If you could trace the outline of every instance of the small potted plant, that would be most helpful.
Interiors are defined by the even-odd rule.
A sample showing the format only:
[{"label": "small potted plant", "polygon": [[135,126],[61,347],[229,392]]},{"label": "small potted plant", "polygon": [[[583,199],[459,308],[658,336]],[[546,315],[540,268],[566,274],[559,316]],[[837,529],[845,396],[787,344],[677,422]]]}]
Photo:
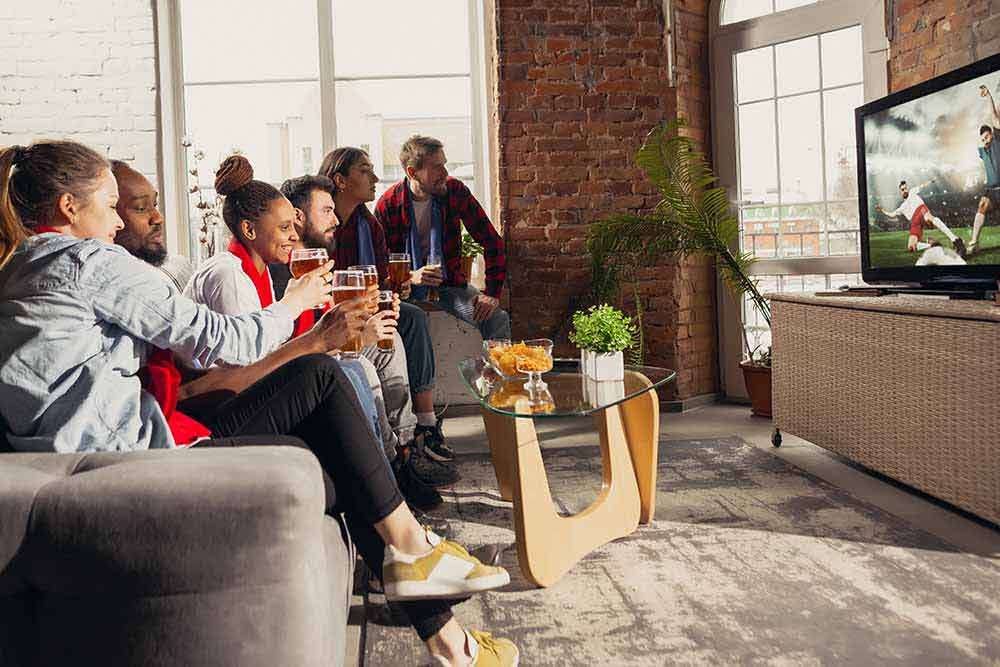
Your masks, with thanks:
[{"label": "small potted plant", "polygon": [[753,415],[770,418],[772,414],[771,369],[771,347],[762,350],[758,347],[749,351],[749,358],[740,364],[744,377],[745,384],[751,401],[751,411]]},{"label": "small potted plant", "polygon": [[624,363],[623,350],[633,345],[637,330],[630,317],[609,305],[604,304],[597,306],[591,306],[587,311],[577,311],[572,317],[573,329],[568,338],[581,349],[581,369],[584,375],[598,381],[619,381],[624,379]]},{"label": "small potted plant", "polygon": [[482,245],[475,241],[469,233],[463,227],[461,239],[461,269],[470,283],[472,279],[472,269],[474,260],[478,257],[483,255],[484,251]]}]

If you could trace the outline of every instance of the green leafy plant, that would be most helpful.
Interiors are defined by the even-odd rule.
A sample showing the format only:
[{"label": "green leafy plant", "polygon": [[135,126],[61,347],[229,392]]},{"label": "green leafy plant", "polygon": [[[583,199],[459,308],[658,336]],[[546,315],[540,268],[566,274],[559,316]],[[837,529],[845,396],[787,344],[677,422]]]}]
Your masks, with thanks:
[{"label": "green leafy plant", "polygon": [[612,353],[621,351],[632,346],[638,330],[630,317],[610,305],[602,304],[597,306],[592,306],[585,311],[578,311],[572,316],[573,329],[568,338],[580,348],[599,353]]},{"label": "green leafy plant", "polygon": [[[729,198],[725,189],[717,185],[717,178],[693,140],[678,133],[687,123],[679,118],[651,129],[636,156],[636,162],[659,191],[661,199],[651,213],[643,215],[617,215],[593,224],[589,231],[588,245],[593,267],[592,291],[594,298],[611,299],[622,282],[635,281],[635,273],[642,267],[651,266],[666,254],[695,253],[712,257],[723,280],[738,300],[748,297],[770,327],[770,308],[747,271],[754,261],[752,254],[738,251],[739,222],[731,213]],[[744,342],[750,359],[755,359],[744,332]],[[636,292],[637,307],[641,309],[641,303]]]},{"label": "green leafy plant", "polygon": [[483,255],[484,251],[482,245],[475,241],[471,235],[463,228],[461,240],[461,256],[474,258]]}]

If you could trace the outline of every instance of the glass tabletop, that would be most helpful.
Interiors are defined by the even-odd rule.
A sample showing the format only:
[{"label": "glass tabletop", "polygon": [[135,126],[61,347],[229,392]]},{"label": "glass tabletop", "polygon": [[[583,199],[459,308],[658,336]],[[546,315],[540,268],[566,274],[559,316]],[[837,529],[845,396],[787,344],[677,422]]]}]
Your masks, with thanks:
[{"label": "glass tabletop", "polygon": [[[547,386],[544,390],[526,388],[527,377],[504,377],[481,358],[460,361],[459,368],[465,385],[484,407],[499,414],[516,417],[550,418],[584,416],[616,405],[675,379],[676,371],[655,367],[626,365],[624,381],[595,381],[581,373],[580,361],[555,359],[552,370],[543,374],[542,379]],[[651,382],[650,387],[642,380],[643,376]]]}]

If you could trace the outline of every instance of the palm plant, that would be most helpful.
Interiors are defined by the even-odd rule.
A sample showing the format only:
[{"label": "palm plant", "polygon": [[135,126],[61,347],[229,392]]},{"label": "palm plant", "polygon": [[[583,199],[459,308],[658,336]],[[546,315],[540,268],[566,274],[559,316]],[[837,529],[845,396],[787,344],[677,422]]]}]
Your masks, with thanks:
[{"label": "palm plant", "polygon": [[[651,129],[637,154],[636,161],[660,192],[661,199],[651,213],[643,215],[616,215],[593,224],[589,230],[588,246],[593,262],[592,297],[598,302],[612,298],[622,282],[633,281],[638,267],[649,266],[667,253],[697,253],[713,257],[720,275],[738,301],[747,295],[770,327],[770,308],[747,271],[754,260],[751,254],[738,251],[738,220],[731,214],[728,193],[717,184],[717,179],[703,154],[697,150],[694,140],[679,133],[686,121],[679,118]],[[636,292],[636,303],[641,323],[641,304]],[[743,338],[749,354],[754,357],[744,334]]]}]

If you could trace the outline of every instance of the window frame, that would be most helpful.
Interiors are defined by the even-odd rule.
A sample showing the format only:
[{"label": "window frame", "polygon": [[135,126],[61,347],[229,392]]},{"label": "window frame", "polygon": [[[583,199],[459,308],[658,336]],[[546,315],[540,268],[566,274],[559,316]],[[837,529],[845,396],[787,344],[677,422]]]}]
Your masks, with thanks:
[{"label": "window frame", "polygon": [[[885,0],[821,0],[817,3],[728,24],[721,23],[724,0],[710,0],[709,17],[713,164],[721,185],[730,192],[730,202],[734,211],[739,211],[739,166],[734,63],[736,53],[860,25],[862,33],[863,63],[863,98],[865,102],[887,95],[889,43],[885,31]],[[747,398],[740,365],[744,355],[742,304],[732,297],[721,281],[718,285],[719,364],[721,384],[728,397]],[[821,274],[851,274],[860,272],[860,255],[760,259],[751,267],[750,274],[787,276]]]},{"label": "window frame", "polygon": [[[413,74],[336,77],[334,57],[333,0],[317,0],[319,80],[320,88],[322,141],[323,156],[337,146],[336,85],[338,81],[409,80],[428,78],[469,78],[471,91],[471,123],[475,176],[472,191],[492,220],[496,220],[494,194],[496,185],[490,158],[494,119],[487,111],[491,96],[487,94],[493,81],[486,69],[487,13],[484,0],[467,0],[470,55],[470,71]],[[186,133],[185,110],[185,85],[206,85],[229,83],[224,81],[186,83],[183,74],[183,55],[179,0],[154,0],[154,22],[156,27],[159,122],[158,129],[160,186],[168,249],[190,258],[198,256],[193,245],[189,205],[187,153],[180,143]],[[280,83],[305,79],[275,77],[261,80],[241,79],[238,83]]]}]

